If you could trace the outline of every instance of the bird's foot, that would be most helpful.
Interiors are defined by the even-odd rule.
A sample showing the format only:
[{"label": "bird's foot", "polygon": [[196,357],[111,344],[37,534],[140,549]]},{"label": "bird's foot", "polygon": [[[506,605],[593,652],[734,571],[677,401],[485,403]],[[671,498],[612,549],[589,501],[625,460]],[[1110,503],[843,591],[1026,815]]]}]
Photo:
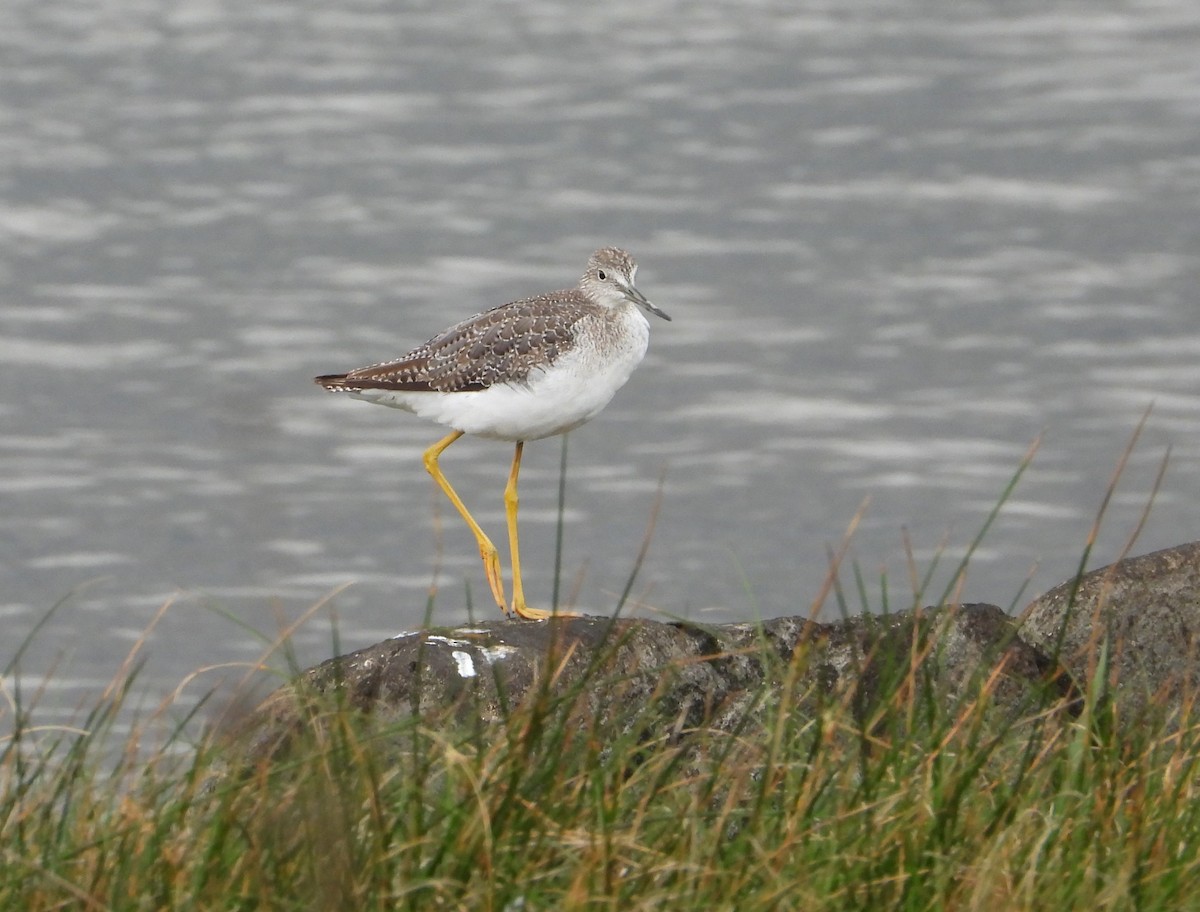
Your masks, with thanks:
[{"label": "bird's foot", "polygon": [[494,547],[487,548],[481,543],[480,550],[484,565],[485,573],[492,595],[502,612],[507,616],[511,613],[505,598],[504,586],[498,552]]},{"label": "bird's foot", "polygon": [[548,611],[543,609],[532,608],[525,604],[523,599],[519,601],[514,600],[512,608],[512,614],[522,619],[529,620],[541,620],[554,617],[582,617],[583,615],[577,612],[565,610]]}]

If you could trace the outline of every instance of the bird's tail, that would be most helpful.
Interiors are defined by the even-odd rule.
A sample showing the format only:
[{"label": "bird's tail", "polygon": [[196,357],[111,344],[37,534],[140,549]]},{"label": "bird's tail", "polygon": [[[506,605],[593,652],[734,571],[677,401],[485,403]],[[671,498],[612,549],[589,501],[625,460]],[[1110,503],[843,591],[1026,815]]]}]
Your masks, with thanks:
[{"label": "bird's tail", "polygon": [[344,391],[351,388],[351,384],[347,384],[348,374],[335,374],[315,377],[314,382],[328,390],[333,391]]}]

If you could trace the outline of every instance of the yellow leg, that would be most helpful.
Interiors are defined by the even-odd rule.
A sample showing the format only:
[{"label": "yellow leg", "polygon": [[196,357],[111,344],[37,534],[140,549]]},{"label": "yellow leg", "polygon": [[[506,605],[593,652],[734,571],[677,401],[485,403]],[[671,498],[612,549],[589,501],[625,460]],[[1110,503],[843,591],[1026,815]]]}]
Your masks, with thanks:
[{"label": "yellow leg", "polygon": [[517,442],[515,448],[515,452],[504,496],[512,564],[513,593],[512,610],[520,617],[530,619],[542,619],[550,616],[550,612],[539,609],[533,609],[526,605],[524,597],[520,566],[517,514],[518,508],[518,479],[520,464],[523,452],[523,442]]},{"label": "yellow leg", "polygon": [[508,615],[509,610],[506,604],[498,552],[495,546],[470,514],[440,469],[438,460],[443,451],[463,435],[463,431],[454,431],[425,451],[424,456],[424,463],[427,470],[458,511],[476,537],[488,582],[495,600],[502,611]]},{"label": "yellow leg", "polygon": [[[523,452],[523,442],[517,442],[509,478],[505,490],[505,502],[511,554],[513,587],[512,610],[519,617],[527,619],[542,619],[554,616],[554,612],[529,607],[525,602],[520,567],[517,514],[518,510],[518,475]],[[573,613],[559,611],[558,615],[577,616]]]}]

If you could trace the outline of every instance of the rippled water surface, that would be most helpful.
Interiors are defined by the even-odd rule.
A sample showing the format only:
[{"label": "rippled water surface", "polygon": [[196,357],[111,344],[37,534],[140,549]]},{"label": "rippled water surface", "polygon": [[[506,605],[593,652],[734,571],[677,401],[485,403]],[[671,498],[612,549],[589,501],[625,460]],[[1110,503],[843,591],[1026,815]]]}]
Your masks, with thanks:
[{"label": "rippled water surface", "polygon": [[[320,393],[310,377],[396,356],[458,318],[527,293],[573,284],[595,246],[620,243],[640,259],[639,286],[675,319],[654,323],[649,357],[601,418],[570,435],[562,590],[590,611],[613,611],[661,494],[661,513],[633,596],[637,612],[720,620],[808,611],[834,548],[868,497],[851,549],[876,608],[883,574],[893,608],[911,603],[906,538],[921,574],[944,548],[931,585],[937,595],[1039,433],[1042,447],[972,560],[965,598],[1016,604],[1072,574],[1115,465],[1143,411],[1154,408],[1109,510],[1091,565],[1114,559],[1137,526],[1166,448],[1171,461],[1136,551],[1197,539],[1200,436],[1200,7],[1189,0],[1154,2],[889,4],[839,3],[442,3],[9,0],[0,32],[0,526],[2,665],[52,604],[65,599],[21,661],[24,675],[56,681],[43,705],[68,708],[110,676],[167,599],[174,600],[145,643],[147,692],[154,703],[194,668],[252,660],[264,647],[233,618],[271,636],[329,597],[294,638],[301,662],[318,661],[336,647],[354,648],[418,625],[437,572],[436,619],[463,620],[470,588],[478,614],[493,615],[472,540],[424,475],[419,455],[442,431],[411,416]],[[523,553],[531,602],[548,603],[553,585],[559,441],[530,444],[522,478]],[[499,542],[508,444],[463,440],[442,465]],[[208,672],[183,692],[194,695],[229,672]],[[849,571],[842,574],[851,608],[861,605]]]}]

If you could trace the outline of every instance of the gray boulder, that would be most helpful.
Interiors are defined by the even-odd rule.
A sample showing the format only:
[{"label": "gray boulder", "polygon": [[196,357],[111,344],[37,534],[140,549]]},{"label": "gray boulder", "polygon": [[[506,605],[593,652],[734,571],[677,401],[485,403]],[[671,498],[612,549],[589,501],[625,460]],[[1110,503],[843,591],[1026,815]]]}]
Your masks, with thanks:
[{"label": "gray boulder", "polygon": [[250,720],[252,757],[279,752],[313,715],[312,700],[340,700],[382,724],[410,717],[487,726],[503,721],[518,703],[539,697],[571,700],[573,713],[657,728],[656,735],[680,740],[702,727],[746,731],[789,680],[794,687],[792,699],[801,712],[830,699],[846,700],[864,721],[881,718],[889,702],[909,700],[913,686],[947,712],[957,712],[982,695],[989,712],[1009,722],[1073,693],[1071,681],[1042,652],[1019,639],[1011,618],[994,605],[970,604],[883,616],[862,616],[824,625],[794,616],[752,624],[703,625],[592,617],[567,617],[538,622],[496,621],[455,628],[437,628],[406,634],[322,663],[270,696]]},{"label": "gray boulder", "polygon": [[1152,708],[1171,715],[1178,712],[1186,698],[1195,693],[1200,680],[1200,542],[1195,542],[1120,561],[1066,582],[1033,601],[1023,613],[1022,637],[1048,654],[1057,656],[1081,686],[1094,678],[1103,645],[1108,649],[1108,673],[1105,683],[1122,722],[1130,723]]}]

